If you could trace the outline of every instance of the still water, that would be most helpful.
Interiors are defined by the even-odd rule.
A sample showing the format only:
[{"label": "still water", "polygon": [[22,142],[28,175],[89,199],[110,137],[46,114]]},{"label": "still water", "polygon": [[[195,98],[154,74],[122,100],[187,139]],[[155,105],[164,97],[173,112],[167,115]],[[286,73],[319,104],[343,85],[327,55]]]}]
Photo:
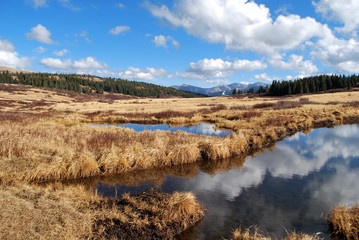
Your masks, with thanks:
[{"label": "still water", "polygon": [[152,131],[159,130],[175,132],[178,131],[184,131],[190,133],[202,135],[214,136],[218,136],[223,137],[232,134],[232,130],[221,129],[217,129],[214,124],[207,123],[205,122],[201,122],[201,123],[197,125],[187,126],[171,126],[165,123],[163,124],[136,124],[132,123],[124,124],[118,124],[114,125],[123,128],[129,128],[134,130],[138,132],[141,132],[145,130]]},{"label": "still water", "polygon": [[244,227],[259,226],[266,235],[276,238],[285,236],[285,232],[299,231],[311,234],[321,232],[320,236],[328,239],[328,225],[326,221],[327,214],[332,207],[341,204],[353,205],[359,201],[359,125],[348,125],[327,129],[316,129],[307,135],[299,133],[278,143],[272,148],[243,159],[238,158],[211,163],[201,163],[160,170],[139,172],[124,176],[115,176],[109,179],[103,179],[97,185],[98,191],[106,196],[120,196],[125,192],[136,193],[144,191],[151,187],[157,187],[164,192],[185,191],[193,192],[206,209],[205,218],[196,226],[183,234],[182,239],[215,239],[228,238],[233,230],[239,226]]}]

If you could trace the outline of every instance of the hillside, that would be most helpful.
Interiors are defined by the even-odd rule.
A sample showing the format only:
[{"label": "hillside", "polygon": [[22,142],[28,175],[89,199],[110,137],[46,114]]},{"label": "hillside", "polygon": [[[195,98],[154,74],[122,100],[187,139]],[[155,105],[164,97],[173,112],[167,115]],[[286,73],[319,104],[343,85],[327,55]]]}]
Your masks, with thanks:
[{"label": "hillside", "polygon": [[166,87],[148,83],[111,78],[102,78],[95,76],[88,75],[68,74],[33,73],[27,72],[18,72],[16,69],[2,68],[4,70],[0,72],[0,83],[19,84],[45,88],[65,90],[86,94],[93,93],[101,94],[105,93],[116,93],[141,97],[183,97],[188,98],[199,97],[203,97],[203,95],[193,93],[175,89],[170,87]]},{"label": "hillside", "polygon": [[266,88],[266,84],[258,82],[256,83],[250,84],[238,83],[234,83],[227,85],[222,85],[210,88],[203,88],[185,84],[178,86],[171,86],[174,88],[185,91],[200,94],[211,96],[231,95],[233,91],[233,89],[240,90],[243,92],[248,91],[246,90],[252,89],[256,92],[261,86]]}]

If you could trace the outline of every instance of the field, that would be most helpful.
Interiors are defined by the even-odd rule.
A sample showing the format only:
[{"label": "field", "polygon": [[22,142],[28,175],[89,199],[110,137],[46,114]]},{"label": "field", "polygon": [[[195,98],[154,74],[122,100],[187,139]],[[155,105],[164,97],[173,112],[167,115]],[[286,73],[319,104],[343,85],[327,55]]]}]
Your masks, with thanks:
[{"label": "field", "polygon": [[[233,156],[244,156],[273,145],[278,141],[299,131],[306,131],[318,127],[330,127],[342,124],[359,123],[359,91],[341,92],[280,98],[251,96],[186,99],[178,98],[138,98],[115,94],[91,95],[84,95],[67,92],[57,92],[24,86],[0,84],[0,185],[0,201],[5,208],[0,209],[0,217],[5,223],[0,228],[0,237],[11,236],[11,238],[37,238],[41,236],[48,238],[59,236],[63,238],[114,238],[123,234],[128,229],[136,229],[128,239],[153,235],[154,228],[160,238],[170,238],[199,221],[204,214],[204,210],[191,193],[176,193],[170,196],[153,190],[136,196],[124,196],[121,201],[105,199],[80,185],[66,185],[63,180],[106,176],[139,170],[148,170],[204,161],[215,161],[222,162]],[[132,130],[113,127],[99,127],[88,123],[128,123],[126,122],[149,123],[168,123],[174,125],[196,124],[202,122],[212,122],[219,128],[231,129],[234,133],[226,138],[195,135],[183,132],[172,133],[161,131],[136,133]],[[164,203],[169,207],[163,210],[158,207]]]}]

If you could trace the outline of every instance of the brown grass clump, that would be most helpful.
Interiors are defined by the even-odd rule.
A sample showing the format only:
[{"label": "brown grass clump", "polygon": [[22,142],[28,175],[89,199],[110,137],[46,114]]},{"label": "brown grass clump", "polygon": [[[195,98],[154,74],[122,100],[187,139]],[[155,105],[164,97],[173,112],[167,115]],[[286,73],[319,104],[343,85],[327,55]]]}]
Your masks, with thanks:
[{"label": "brown grass clump", "polygon": [[329,215],[329,219],[328,219],[334,236],[338,239],[343,239],[341,238],[358,240],[359,238],[359,204],[357,204],[357,205],[351,208],[349,208],[345,206],[339,206],[334,208]]},{"label": "brown grass clump", "polygon": [[67,186],[60,184],[44,186],[26,185],[22,184],[9,186],[0,185],[0,203],[2,207],[0,214],[0,239],[112,239],[116,238],[127,239],[147,239],[151,238],[172,239],[177,234],[201,220],[203,216],[203,209],[192,194],[186,193],[163,194],[153,189],[135,196],[125,195],[122,201],[114,199],[105,199],[90,192],[80,185],[74,186]]},{"label": "brown grass clump", "polygon": [[291,233],[283,239],[286,240],[320,240],[323,238],[321,238],[317,235],[310,235],[302,233],[298,233],[295,232]]},{"label": "brown grass clump", "polygon": [[261,233],[260,232],[259,228],[248,228],[244,230],[244,231],[239,228],[238,228],[233,231],[231,240],[271,240],[271,238],[267,237],[266,237]]},{"label": "brown grass clump", "polygon": [[[239,228],[235,229],[232,234],[231,240],[269,240],[273,239],[271,237],[267,237],[260,233],[260,229],[258,228],[252,228],[252,227],[244,230],[244,231]],[[321,238],[317,235],[310,235],[302,233],[298,233],[294,232],[293,233],[289,233],[286,237],[283,238],[283,240],[321,240]]]},{"label": "brown grass clump", "polygon": [[151,189],[143,193],[135,196],[130,196],[124,193],[122,201],[114,200],[110,200],[109,203],[117,214],[115,214],[100,218],[94,223],[94,239],[172,239],[177,235],[203,218],[204,214],[204,210],[191,193],[175,193],[171,195],[159,192],[153,189]]}]

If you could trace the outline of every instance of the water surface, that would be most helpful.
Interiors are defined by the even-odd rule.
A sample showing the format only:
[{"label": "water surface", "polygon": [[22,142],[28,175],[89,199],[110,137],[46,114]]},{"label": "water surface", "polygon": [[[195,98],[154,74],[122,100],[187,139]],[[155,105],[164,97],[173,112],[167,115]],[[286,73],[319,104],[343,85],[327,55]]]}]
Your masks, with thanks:
[{"label": "water surface", "polygon": [[171,126],[166,123],[162,124],[136,124],[132,123],[124,124],[118,124],[114,125],[123,128],[129,128],[134,130],[138,132],[141,132],[146,130],[151,131],[160,130],[173,132],[180,131],[184,131],[190,133],[202,135],[214,136],[218,136],[223,137],[232,134],[232,130],[222,129],[217,129],[214,124],[207,123],[205,122],[201,122],[201,123],[197,125],[185,126]]},{"label": "water surface", "polygon": [[195,227],[183,234],[183,239],[215,239],[228,238],[233,230],[239,226],[245,227],[259,226],[266,235],[274,237],[283,237],[286,232],[297,231],[313,234],[320,232],[322,237],[328,239],[328,225],[326,220],[327,214],[332,207],[341,204],[353,205],[359,201],[359,125],[348,125],[329,129],[316,129],[307,135],[299,133],[278,143],[271,149],[243,159],[232,159],[211,163],[205,162],[160,170],[154,170],[116,176],[109,179],[103,179],[97,186],[99,192],[106,196],[121,196],[123,192],[138,193],[154,186],[165,192],[184,191],[192,191],[204,206],[206,210],[205,218]]}]

